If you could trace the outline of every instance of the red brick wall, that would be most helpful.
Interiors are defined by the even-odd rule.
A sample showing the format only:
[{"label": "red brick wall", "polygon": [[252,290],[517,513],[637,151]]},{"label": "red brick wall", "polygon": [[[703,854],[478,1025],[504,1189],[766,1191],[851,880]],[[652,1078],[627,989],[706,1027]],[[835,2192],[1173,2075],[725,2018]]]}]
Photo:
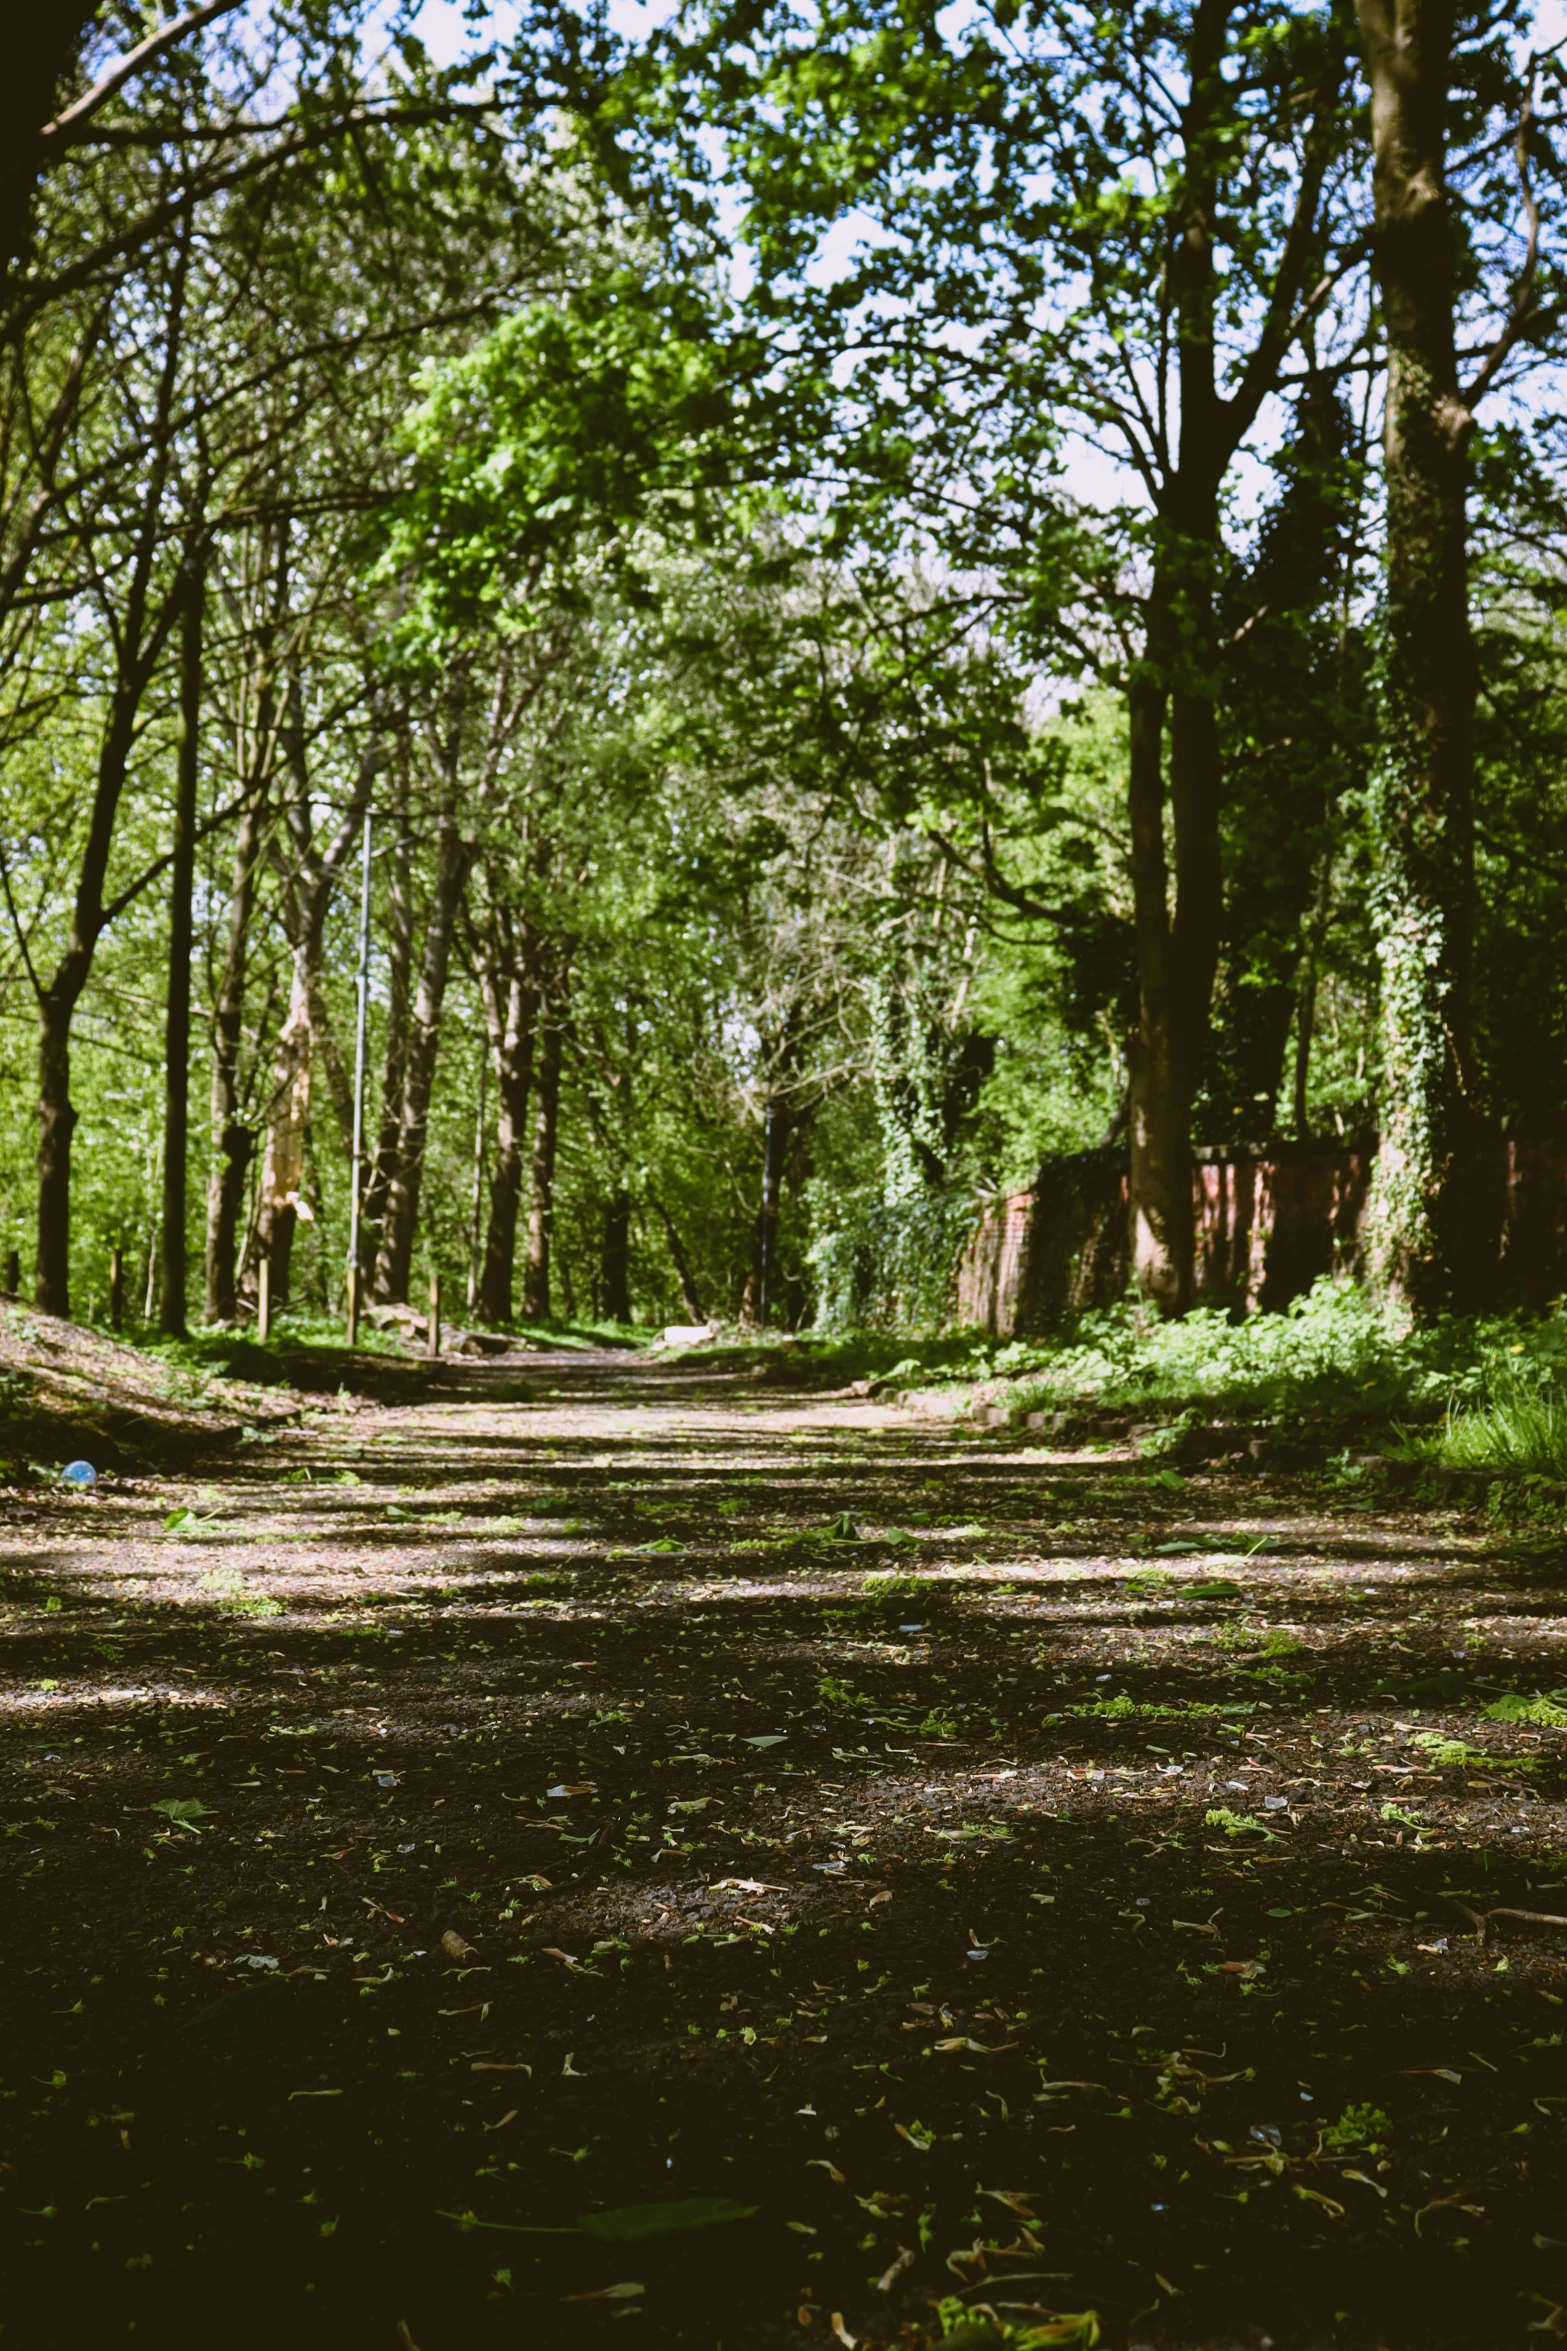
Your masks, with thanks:
[{"label": "red brick wall", "polygon": [[[1279,1310],[1323,1274],[1362,1271],[1374,1149],[1311,1145],[1266,1158],[1242,1154],[1199,1159],[1194,1169],[1198,1297],[1206,1302],[1249,1310]],[[1123,1293],[1128,1277],[1126,1164],[1120,1153],[1102,1151],[1047,1163],[1032,1189],[994,1198],[982,1211],[957,1271],[957,1319],[1003,1336],[1046,1330],[1072,1310],[1110,1302]],[[1500,1138],[1483,1145],[1465,1171],[1468,1281],[1478,1304],[1539,1309],[1567,1290],[1567,1141]]]}]

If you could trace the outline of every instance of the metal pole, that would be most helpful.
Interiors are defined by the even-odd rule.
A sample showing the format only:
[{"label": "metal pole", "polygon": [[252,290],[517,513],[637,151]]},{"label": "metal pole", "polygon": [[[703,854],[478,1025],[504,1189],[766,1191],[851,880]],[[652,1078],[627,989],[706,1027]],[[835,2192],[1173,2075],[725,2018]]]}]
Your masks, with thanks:
[{"label": "metal pole", "polygon": [[372,817],[367,807],[364,818],[357,995],[356,1040],[350,1222],[347,1287],[347,1340],[350,1347],[356,1344],[359,1314],[359,1251],[369,959]]}]

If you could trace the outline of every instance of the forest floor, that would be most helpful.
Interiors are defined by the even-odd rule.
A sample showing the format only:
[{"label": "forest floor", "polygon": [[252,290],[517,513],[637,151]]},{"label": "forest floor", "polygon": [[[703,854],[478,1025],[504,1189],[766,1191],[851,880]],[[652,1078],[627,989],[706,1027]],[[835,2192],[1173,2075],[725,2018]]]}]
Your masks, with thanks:
[{"label": "forest floor", "polygon": [[[1567,1929],[1509,1915],[1567,1910],[1561,1707],[1537,1695],[1567,1679],[1567,1552],[1558,1530],[1511,1538],[1463,1497],[1418,1501],[1363,1469],[1153,1468],[1124,1447],[1063,1451],[790,1387],[790,1366],[580,1354],[380,1371],[378,1395],[306,1400],[198,1473],[128,1471],[79,1496],[42,1484],[1,1495],[0,2346],[446,2351],[631,2342],[711,2351],[1000,2339],[1133,2345],[1473,2351],[1567,2332]],[[639,2238],[623,2207],[687,2204],[700,2232]]]}]

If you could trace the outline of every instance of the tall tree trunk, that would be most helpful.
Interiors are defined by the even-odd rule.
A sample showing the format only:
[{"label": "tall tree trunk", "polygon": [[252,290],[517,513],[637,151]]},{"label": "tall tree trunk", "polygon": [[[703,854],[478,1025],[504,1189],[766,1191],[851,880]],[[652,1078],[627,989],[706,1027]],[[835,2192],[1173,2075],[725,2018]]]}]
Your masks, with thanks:
[{"label": "tall tree trunk", "polygon": [[100,756],[97,785],[66,948],[47,987],[39,993],[39,1109],[36,1301],[40,1308],[60,1316],[70,1315],[70,1198],[72,1141],[78,1117],[70,1098],[71,1034],[75,1008],[89,977],[96,948],[107,919],[103,891],[115,821],[125,783],[144,677],[117,690]]},{"label": "tall tree trunk", "polygon": [[430,908],[418,986],[412,1010],[396,1150],[374,1276],[374,1296],[383,1303],[406,1303],[419,1213],[428,1123],[452,945],[473,852],[449,814],[442,825],[436,880]]},{"label": "tall tree trunk", "polygon": [[36,1301],[42,1309],[64,1317],[70,1312],[69,1264],[71,1151],[76,1115],[70,1099],[70,1039],[75,1007],[87,983],[101,932],[157,868],[109,905],[103,899],[111,846],[134,743],[140,706],[183,605],[181,586],[176,583],[153,607],[153,573],[162,538],[163,504],[170,464],[170,419],[183,348],[182,333],[189,250],[187,215],[171,283],[155,417],[148,428],[152,452],[143,477],[141,513],[124,602],[114,633],[117,652],[115,683],[100,748],[96,781],[65,949],[48,984],[39,987],[39,1109]]},{"label": "tall tree trunk", "polygon": [[481,1315],[490,1322],[506,1324],[512,1317],[517,1230],[522,1189],[524,1148],[532,1079],[538,991],[516,970],[506,983],[504,999],[496,989],[496,1015],[492,1028],[492,1048],[497,1090],[496,1157],[489,1189],[489,1207],[479,1297]]},{"label": "tall tree trunk", "polygon": [[[1128,796],[1140,1017],[1130,1056],[1130,1248],[1137,1285],[1165,1314],[1183,1314],[1192,1300],[1195,1249],[1191,1133],[1192,1102],[1209,1020],[1224,920],[1219,820],[1223,778],[1216,710],[1218,679],[1214,589],[1221,549],[1220,491],[1227,469],[1273,385],[1295,333],[1296,308],[1315,249],[1322,184],[1336,133],[1344,61],[1336,32],[1325,38],[1305,136],[1296,206],[1260,331],[1228,397],[1220,397],[1214,243],[1227,145],[1240,134],[1232,86],[1223,73],[1235,0],[1197,0],[1188,39],[1189,93],[1182,117],[1182,178],[1176,197],[1169,274],[1179,413],[1179,454],[1162,487],[1143,656],[1130,688]],[[1164,763],[1167,725],[1172,843],[1166,842]]]},{"label": "tall tree trunk", "polygon": [[771,1097],[765,1106],[760,1199],[753,1229],[751,1261],[740,1310],[740,1321],[756,1329],[765,1327],[778,1294],[777,1250],[781,1186],[785,1156],[792,1129],[790,1109],[782,1097]]},{"label": "tall tree trunk", "polygon": [[314,940],[307,935],[294,947],[288,1010],[274,1053],[270,1107],[255,1224],[250,1250],[251,1270],[262,1255],[268,1257],[271,1307],[276,1313],[288,1305],[292,1244],[297,1222],[314,1067],[314,1042],[311,1022]]},{"label": "tall tree trunk", "polygon": [[524,1270],[522,1315],[529,1322],[548,1320],[550,1310],[551,1251],[554,1216],[554,1181],[557,1144],[562,1049],[563,1007],[550,1001],[542,1009],[531,1171],[531,1193]]},{"label": "tall tree trunk", "polygon": [[1380,746],[1371,799],[1377,854],[1374,912],[1382,981],[1383,1074],[1380,1145],[1373,1203],[1374,1265],[1383,1282],[1420,1314],[1467,1302],[1454,1182],[1457,1159],[1473,1120],[1470,993],[1473,920],[1473,735],[1476,675],[1468,612],[1466,498],[1473,395],[1459,389],[1454,326],[1456,231],[1446,173],[1446,117],[1455,25],[1452,0],[1357,0],[1372,106],[1376,267],[1388,346],[1385,422],[1386,570],[1380,652]]},{"label": "tall tree trunk", "polygon": [[632,1201],[629,1192],[619,1187],[605,1205],[601,1264],[602,1280],[602,1314],[616,1324],[629,1324],[632,1320],[629,1287],[630,1232]]},{"label": "tall tree trunk", "polygon": [[362,1208],[362,1240],[371,1255],[383,1224],[397,1156],[399,1130],[407,1066],[414,941],[414,924],[405,739],[400,738],[397,784],[396,837],[386,866],[387,996],[381,1087],[381,1113],[374,1156]]},{"label": "tall tree trunk", "polygon": [[654,1197],[651,1203],[663,1226],[681,1290],[682,1300],[690,1322],[694,1325],[705,1323],[707,1318],[699,1287],[678,1231],[667,1208],[661,1199]]},{"label": "tall tree trunk", "polygon": [[72,1017],[78,989],[67,988],[47,993],[39,1005],[38,1056],[39,1102],[37,1241],[35,1296],[39,1307],[60,1315],[69,1315],[70,1184],[72,1139],[78,1119],[70,1094]]},{"label": "tall tree trunk", "polygon": [[217,1152],[209,1174],[205,1271],[207,1321],[229,1323],[237,1316],[237,1251],[256,1136],[254,1127],[241,1119],[239,1077],[250,924],[254,908],[264,804],[260,790],[253,788],[242,813],[235,842],[226,954],[214,1000],[211,1126]]},{"label": "tall tree trunk", "polygon": [[352,794],[330,841],[323,847],[316,823],[317,798],[308,772],[302,686],[297,663],[291,668],[279,736],[292,784],[279,809],[281,832],[268,844],[279,878],[283,924],[292,952],[288,1008],[274,1053],[268,1125],[255,1222],[247,1255],[247,1287],[262,1256],[268,1259],[271,1307],[279,1311],[289,1303],[292,1245],[300,1218],[315,1064],[318,1051],[325,1062],[346,1146],[352,1146],[352,1099],[339,1065],[333,1076],[335,1048],[322,1019],[321,969],[323,936],[334,889],[361,829],[380,759],[380,737],[374,714],[361,751]]},{"label": "tall tree trunk", "polygon": [[159,1298],[159,1328],[168,1337],[187,1335],[187,1220],[192,923],[202,668],[202,631],[205,579],[203,564],[191,560],[181,625],[180,718],[170,902],[169,962],[166,1017],[163,1202]]}]

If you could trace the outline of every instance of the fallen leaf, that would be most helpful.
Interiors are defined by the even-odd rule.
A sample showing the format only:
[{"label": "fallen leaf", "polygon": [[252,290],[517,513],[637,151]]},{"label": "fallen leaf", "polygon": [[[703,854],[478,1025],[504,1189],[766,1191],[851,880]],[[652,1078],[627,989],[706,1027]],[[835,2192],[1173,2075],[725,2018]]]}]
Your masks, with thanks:
[{"label": "fallen leaf", "polygon": [[846,2347],[846,2351],[854,2351],[860,2340],[847,2330],[841,2312],[833,2312],[831,2316],[830,2323],[831,2331],[835,2338]]},{"label": "fallen leaf", "polygon": [[580,2303],[596,2301],[621,2301],[633,2299],[642,2295],[645,2291],[644,2285],[638,2282],[627,2281],[614,2284],[601,2289],[562,2297],[564,2303]]},{"label": "fallen leaf", "polygon": [[441,1947],[446,1954],[455,1960],[461,1960],[474,1956],[474,1949],[456,1930],[448,1929],[443,1932],[441,1939]]},{"label": "fallen leaf", "polygon": [[807,2159],[806,2168],[822,2168],[827,2171],[833,2184],[846,2185],[845,2176],[829,2159]]},{"label": "fallen leaf", "polygon": [[890,2294],[901,2278],[914,2264],[916,2257],[912,2250],[900,2247],[894,2260],[876,2282],[876,2290],[884,2294]]},{"label": "fallen leaf", "polygon": [[518,2061],[512,2062],[479,2060],[472,2063],[470,2068],[471,2072],[488,2071],[522,2071],[531,2078],[532,2069],[531,2065]]},{"label": "fallen leaf", "polygon": [[562,2077],[579,2079],[584,2078],[573,2065],[573,2052],[567,2052],[561,2069]]},{"label": "fallen leaf", "polygon": [[663,2204],[629,2206],[581,2216],[578,2225],[583,2232],[603,2242],[632,2242],[693,2232],[753,2217],[760,2208],[755,2205],[743,2205],[727,2197],[708,2197]]},{"label": "fallen leaf", "polygon": [[1322,2206],[1336,2217],[1343,2217],[1345,2208],[1327,2196],[1299,2183],[1294,2184],[1294,2193],[1300,2199],[1314,2202]]},{"label": "fallen leaf", "polygon": [[978,2193],[998,2202],[1024,2219],[1035,2219],[1037,2215],[1029,2196],[1024,2192],[1003,2191],[980,2189]]}]

